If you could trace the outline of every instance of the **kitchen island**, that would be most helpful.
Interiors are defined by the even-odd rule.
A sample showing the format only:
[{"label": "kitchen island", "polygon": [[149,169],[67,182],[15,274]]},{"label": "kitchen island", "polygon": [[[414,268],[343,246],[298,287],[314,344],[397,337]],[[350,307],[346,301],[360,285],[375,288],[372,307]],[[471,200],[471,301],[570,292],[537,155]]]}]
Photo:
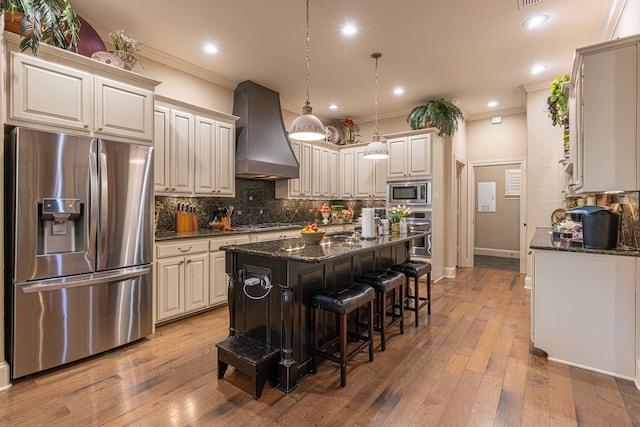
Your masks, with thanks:
[{"label": "kitchen island", "polygon": [[[221,247],[226,253],[226,272],[229,276],[228,297],[230,321],[229,336],[243,335],[280,349],[281,359],[277,366],[277,376],[279,388],[287,393],[295,389],[300,379],[310,372],[312,355],[311,297],[316,292],[328,289],[341,289],[350,286],[355,275],[378,269],[385,268],[408,260],[411,240],[423,237],[424,233],[381,237],[369,240],[361,239],[348,233],[328,236],[318,245],[305,245],[304,240],[299,238]],[[332,330],[333,319],[328,319],[321,333]]]},{"label": "kitchen island", "polygon": [[585,249],[565,241],[553,241],[550,228],[537,228],[530,245],[533,252],[533,269],[531,338],[534,346],[546,352],[549,359],[598,372],[638,382],[636,363],[640,354],[637,347],[640,321],[637,312],[640,284],[637,279],[640,257],[639,251],[620,249]]}]

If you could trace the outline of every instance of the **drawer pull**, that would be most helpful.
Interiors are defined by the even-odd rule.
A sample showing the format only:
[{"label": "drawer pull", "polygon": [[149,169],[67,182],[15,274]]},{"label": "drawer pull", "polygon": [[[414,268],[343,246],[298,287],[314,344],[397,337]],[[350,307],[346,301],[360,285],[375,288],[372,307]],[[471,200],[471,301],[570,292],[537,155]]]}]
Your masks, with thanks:
[{"label": "drawer pull", "polygon": [[192,246],[190,246],[186,249],[183,249],[179,247],[178,248],[179,251],[184,253],[185,252],[189,252],[192,248]]}]

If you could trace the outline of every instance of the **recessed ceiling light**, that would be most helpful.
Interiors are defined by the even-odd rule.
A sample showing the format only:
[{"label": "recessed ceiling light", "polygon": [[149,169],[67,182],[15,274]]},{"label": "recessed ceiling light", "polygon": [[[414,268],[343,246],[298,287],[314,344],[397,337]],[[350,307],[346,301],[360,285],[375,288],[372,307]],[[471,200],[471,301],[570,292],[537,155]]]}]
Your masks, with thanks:
[{"label": "recessed ceiling light", "polygon": [[540,73],[546,69],[548,67],[545,65],[538,64],[534,66],[533,66],[531,70],[531,73],[535,75]]},{"label": "recessed ceiling light", "polygon": [[337,104],[329,104],[328,108],[332,110],[335,110],[339,108],[339,105]]},{"label": "recessed ceiling light", "polygon": [[355,26],[351,24],[348,24],[344,26],[342,30],[343,34],[348,35],[352,35],[356,33],[356,28]]},{"label": "recessed ceiling light", "polygon": [[489,101],[487,105],[489,107],[496,107],[498,104],[498,102],[493,100],[491,101]]},{"label": "recessed ceiling light", "polygon": [[547,21],[548,17],[547,15],[537,15],[527,19],[523,22],[523,27],[528,28],[526,29],[531,29],[541,25],[542,24]]},{"label": "recessed ceiling light", "polygon": [[218,52],[218,48],[215,45],[211,44],[206,44],[204,47],[205,52],[209,53],[210,54],[214,54]]},{"label": "recessed ceiling light", "polygon": [[393,91],[394,94],[399,95],[404,93],[404,89],[401,87],[396,87]]}]

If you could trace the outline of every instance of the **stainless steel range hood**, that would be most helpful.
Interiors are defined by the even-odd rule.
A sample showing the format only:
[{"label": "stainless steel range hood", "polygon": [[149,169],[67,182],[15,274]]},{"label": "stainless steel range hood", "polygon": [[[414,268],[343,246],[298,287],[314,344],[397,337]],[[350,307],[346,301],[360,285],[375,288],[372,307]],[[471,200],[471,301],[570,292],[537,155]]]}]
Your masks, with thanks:
[{"label": "stainless steel range hood", "polygon": [[249,178],[277,180],[278,179],[299,178],[299,165],[289,144],[282,118],[279,93],[248,80],[238,84],[234,93],[234,99],[233,114],[241,117],[236,123],[236,176]]}]

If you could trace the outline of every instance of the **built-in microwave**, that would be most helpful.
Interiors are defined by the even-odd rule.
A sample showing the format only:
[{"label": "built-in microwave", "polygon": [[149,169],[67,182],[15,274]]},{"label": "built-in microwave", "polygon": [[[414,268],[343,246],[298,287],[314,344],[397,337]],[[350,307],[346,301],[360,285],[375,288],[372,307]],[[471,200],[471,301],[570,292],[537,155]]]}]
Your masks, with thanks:
[{"label": "built-in microwave", "polygon": [[405,205],[411,207],[431,208],[431,180],[426,178],[425,180],[413,181],[387,181],[387,206]]}]

